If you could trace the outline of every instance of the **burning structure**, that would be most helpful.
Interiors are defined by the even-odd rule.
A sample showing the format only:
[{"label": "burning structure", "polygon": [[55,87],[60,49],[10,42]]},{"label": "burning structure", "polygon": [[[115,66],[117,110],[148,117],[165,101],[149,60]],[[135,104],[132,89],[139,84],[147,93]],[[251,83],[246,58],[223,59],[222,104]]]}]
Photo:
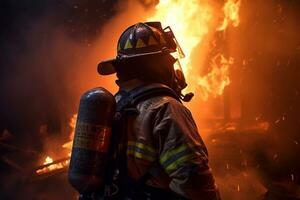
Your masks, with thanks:
[{"label": "burning structure", "polygon": [[[186,58],[181,62],[190,86],[185,90],[195,92],[195,99],[188,105],[196,118],[201,134],[208,144],[212,167],[217,175],[217,181],[224,199],[299,199],[299,162],[296,155],[299,150],[299,68],[299,51],[300,39],[297,33],[299,20],[299,3],[293,0],[268,2],[259,0],[251,1],[244,0],[210,1],[195,0],[187,1],[171,0],[149,1],[84,1],[74,0],[47,4],[47,16],[36,14],[28,17],[27,25],[33,22],[28,31],[22,25],[10,27],[11,32],[25,33],[23,45],[13,42],[19,35],[8,36],[10,32],[2,31],[1,38],[9,37],[2,44],[6,57],[1,63],[4,67],[3,72],[3,91],[18,91],[14,94],[7,94],[7,99],[1,101],[1,117],[3,132],[0,142],[1,156],[1,179],[10,185],[0,190],[8,198],[22,198],[11,193],[16,188],[20,188],[38,199],[47,199],[47,195],[58,181],[67,190],[64,198],[75,198],[75,195],[64,180],[68,164],[72,134],[75,126],[76,110],[79,95],[85,90],[100,84],[114,91],[111,78],[96,78],[96,64],[100,57],[112,57],[116,41],[119,34],[126,26],[137,21],[158,20],[164,25],[170,25],[186,54]],[[30,3],[4,3],[2,8],[12,8],[25,9]],[[37,97],[29,104],[19,101],[20,97],[28,100],[33,92]],[[8,72],[9,66],[15,66],[14,76]],[[61,12],[55,16],[48,14],[57,9]],[[45,184],[49,189],[40,189],[39,184]],[[22,70],[23,64],[29,69],[26,73]],[[49,195],[49,199],[58,199],[61,197]],[[35,5],[36,10],[42,9],[43,5]],[[17,49],[29,51],[23,55]],[[42,83],[42,88],[36,86],[35,82]],[[22,181],[17,175],[22,173]],[[20,16],[27,16],[25,11]],[[17,157],[18,162],[10,157]],[[38,15],[39,20],[32,19]],[[60,25],[56,21],[64,21]],[[54,33],[53,28],[60,31]],[[15,51],[19,59],[15,59]],[[27,110],[28,104],[32,111]],[[32,49],[26,46],[33,45]],[[22,90],[18,89],[22,85]]]}]

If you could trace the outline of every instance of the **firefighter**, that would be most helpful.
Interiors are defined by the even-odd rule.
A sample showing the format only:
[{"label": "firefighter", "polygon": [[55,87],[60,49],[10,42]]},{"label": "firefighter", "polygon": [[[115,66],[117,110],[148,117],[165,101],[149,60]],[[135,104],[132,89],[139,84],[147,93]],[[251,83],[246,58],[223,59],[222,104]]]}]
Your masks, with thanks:
[{"label": "firefighter", "polygon": [[184,95],[180,92],[187,86],[177,58],[173,57],[171,53],[176,53],[182,56],[183,53],[170,27],[163,29],[160,22],[146,22],[133,25],[126,29],[119,38],[116,58],[111,60],[103,61],[98,65],[98,71],[102,76],[116,73],[119,90],[115,97],[117,104],[117,110],[133,107],[137,110],[125,118],[125,130],[126,134],[122,136],[121,146],[119,155],[125,157],[119,161],[119,171],[126,170],[123,174],[126,182],[122,181],[123,195],[130,199],[186,199],[215,200],[220,199],[218,190],[216,186],[212,172],[208,164],[208,155],[207,150],[200,136],[190,111],[183,105],[181,101],[189,101],[193,95],[191,94]]}]

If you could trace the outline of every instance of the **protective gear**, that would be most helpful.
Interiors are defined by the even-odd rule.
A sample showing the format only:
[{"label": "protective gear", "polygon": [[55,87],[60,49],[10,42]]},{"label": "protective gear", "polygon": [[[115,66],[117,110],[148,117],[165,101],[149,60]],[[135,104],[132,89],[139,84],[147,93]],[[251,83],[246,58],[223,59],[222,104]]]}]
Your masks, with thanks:
[{"label": "protective gear", "polygon": [[[189,111],[182,105],[178,96],[173,90],[163,84],[150,84],[140,86],[129,92],[121,89],[115,96],[117,104],[113,125],[113,132],[109,149],[109,164],[106,163],[107,159],[104,152],[86,151],[82,149],[87,143],[78,147],[78,143],[82,130],[93,130],[80,128],[79,124],[83,121],[89,124],[101,124],[107,127],[111,122],[112,113],[114,107],[110,97],[102,97],[95,92],[88,92],[81,101],[70,167],[69,178],[73,186],[81,193],[80,200],[114,199],[119,200],[155,200],[163,198],[173,200],[196,199],[200,197],[204,200],[219,200],[218,192],[214,183],[214,179],[208,165],[207,150],[199,135],[195,124]],[[78,152],[82,153],[78,160]],[[107,105],[111,108],[103,109]],[[93,134],[84,134],[88,137]],[[102,182],[105,178],[105,186]],[[98,160],[99,156],[103,161]],[[105,115],[109,118],[104,119]],[[87,101],[88,97],[92,98]]]},{"label": "protective gear", "polygon": [[115,67],[121,63],[136,59],[137,57],[141,57],[145,58],[151,55],[159,55],[165,53],[171,53],[176,51],[176,43],[169,37],[164,32],[161,26],[160,22],[148,22],[146,23],[138,23],[127,28],[122,34],[119,39],[118,44],[117,51],[117,55],[116,59],[105,61],[100,62],[98,66],[98,72],[102,75],[106,75],[111,74],[116,72]]},{"label": "protective gear", "polygon": [[[117,76],[126,81],[127,80],[137,78],[141,78],[140,74],[148,75],[147,69],[152,68],[153,74],[160,78],[158,82],[166,84],[172,88],[184,101],[190,101],[194,94],[181,95],[181,91],[188,86],[187,85],[179,60],[180,58],[184,58],[185,56],[171,28],[167,27],[163,29],[160,22],[148,22],[144,23],[138,23],[126,29],[122,34],[118,42],[117,55],[115,59],[100,62],[98,66],[98,72],[102,75],[108,75],[117,72]],[[159,61],[163,61],[165,60],[170,60],[170,63],[156,63]],[[169,69],[158,69],[161,68],[168,68],[170,64],[173,70],[169,73]],[[171,75],[166,79],[160,76],[163,74]],[[173,63],[175,63],[176,68],[174,69]],[[157,82],[157,80],[152,80],[152,82]],[[169,59],[168,57],[172,57],[174,59]],[[158,72],[165,71],[162,73]]]},{"label": "protective gear", "polygon": [[105,169],[107,165],[108,157],[108,150],[110,139],[113,117],[115,113],[116,103],[113,95],[103,88],[96,88],[86,92],[81,98],[73,143],[72,152],[68,175],[69,181],[76,190],[81,194],[89,193],[97,190],[103,186],[104,180]]},{"label": "protective gear", "polygon": [[[103,75],[111,74],[116,72],[120,82],[135,79],[145,84],[128,91],[121,89],[115,96],[117,105],[113,128],[112,141],[109,148],[110,161],[107,169],[105,187],[98,194],[105,199],[155,200],[160,199],[192,199],[219,200],[218,192],[208,162],[207,150],[199,134],[190,112],[182,105],[181,100],[189,101],[194,94],[182,95],[181,91],[187,86],[179,61],[175,70],[173,64],[184,55],[170,27],[162,29],[160,22],[149,22],[147,23],[139,23],[128,28],[121,36],[118,43],[118,54],[116,59],[101,62],[98,66],[98,72]],[[116,184],[118,192],[112,193],[110,189]],[[97,192],[93,194],[86,194],[87,198],[93,198]],[[173,57],[170,53],[177,53],[177,57]],[[162,85],[158,83],[165,83],[169,86]],[[104,164],[100,167],[102,172]]]},{"label": "protective gear", "polygon": [[[153,196],[153,198],[149,197],[149,191],[140,188],[134,189],[136,185],[141,185],[143,181],[144,186],[165,191],[167,193],[175,193],[182,198],[171,198],[172,194],[168,199],[181,199],[185,198],[192,199],[215,200],[219,200],[219,195],[208,162],[206,147],[198,133],[197,128],[189,111],[184,107],[176,96],[164,93],[157,95],[149,95],[139,98],[134,104],[138,114],[127,119],[127,154],[126,159],[128,175],[129,179],[139,184],[129,185],[129,189],[132,188],[137,191],[137,196],[133,195],[130,199],[158,199]],[[144,90],[158,89],[162,87],[167,87],[159,84],[152,84],[145,86],[139,87],[129,92],[129,100],[133,93],[140,93]],[[122,103],[123,99],[128,97],[125,92],[121,90],[116,96],[118,106]],[[144,198],[141,198],[141,192],[144,193]]]}]

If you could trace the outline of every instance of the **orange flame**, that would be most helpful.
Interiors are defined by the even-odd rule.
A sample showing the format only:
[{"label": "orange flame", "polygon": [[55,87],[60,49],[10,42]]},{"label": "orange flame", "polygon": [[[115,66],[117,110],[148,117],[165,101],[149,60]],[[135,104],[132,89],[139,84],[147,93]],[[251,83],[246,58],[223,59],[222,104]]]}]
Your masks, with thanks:
[{"label": "orange flame", "polygon": [[208,33],[209,29],[209,24],[212,17],[212,9],[209,5],[204,3],[200,3],[196,0],[182,1],[184,0],[160,0],[159,4],[155,7],[156,11],[154,15],[147,20],[154,21],[160,21],[163,25],[167,25],[171,27],[179,43],[183,49],[186,56],[181,62],[183,69],[185,73],[189,71],[192,67],[190,64],[191,58],[191,54],[196,46],[201,42],[204,36]]},{"label": "orange flame", "polygon": [[[76,124],[77,118],[77,114],[74,114],[71,118],[69,122],[69,125],[71,129],[71,132],[69,136],[70,141],[67,142],[62,145],[62,147],[68,149],[70,151],[71,151],[73,142],[73,136],[74,138]],[[69,151],[68,156],[71,156],[71,154]]]},{"label": "orange flame", "polygon": [[45,160],[43,164],[46,165],[52,163],[53,163],[53,159],[51,157],[47,156],[45,159]]},{"label": "orange flame", "polygon": [[70,136],[69,136],[71,140],[73,139],[75,131],[76,124],[77,118],[77,114],[73,114],[73,116],[71,118],[69,122],[69,126],[71,127],[71,132]]},{"label": "orange flame", "polygon": [[226,29],[230,23],[235,27],[237,27],[238,26],[240,22],[239,15],[239,11],[241,3],[241,0],[235,1],[237,0],[228,0],[225,4],[223,8],[224,14],[224,19],[222,25],[216,30],[222,31]]},{"label": "orange flame", "polygon": [[[229,66],[233,64],[233,58],[226,58],[221,54],[216,55],[211,62],[211,71],[202,77],[197,74],[199,70],[192,66],[192,60],[191,56],[195,48],[202,42],[204,37],[211,31],[212,21],[214,15],[212,6],[202,1],[194,0],[185,1],[181,0],[161,0],[156,7],[155,14],[147,20],[161,21],[163,25],[167,25],[171,26],[178,41],[187,56],[180,61],[188,83],[189,83],[189,90],[197,90],[200,96],[203,100],[207,100],[210,95],[214,97],[222,94],[225,87],[230,83],[229,76]],[[228,0],[224,5],[223,9],[224,13],[224,20],[221,26],[216,30],[221,31],[225,30],[230,22],[235,26],[239,26],[239,8],[241,3],[240,0],[236,2],[232,0]]]},{"label": "orange flame", "polygon": [[[69,162],[69,160],[64,160],[60,162],[54,163],[53,159],[49,156],[47,156],[44,161],[43,164],[44,165],[48,165],[35,171],[38,174],[42,174],[50,172],[56,170],[62,169],[68,166]],[[74,135],[76,125],[77,115],[78,114],[74,114],[71,118],[69,122],[69,125],[71,129],[70,137],[69,135],[70,140],[62,145],[62,147],[68,149],[69,151],[68,155],[66,156],[70,157],[71,156],[72,142]],[[54,164],[51,164],[52,163]]]},{"label": "orange flame", "polygon": [[56,170],[62,169],[68,166],[69,162],[69,160],[65,160],[60,162],[54,163],[53,164],[53,159],[49,156],[47,156],[44,161],[43,164],[43,165],[47,165],[46,166],[42,168],[35,171],[38,174],[43,174]]},{"label": "orange flame", "polygon": [[205,76],[201,77],[198,77],[196,80],[197,85],[200,86],[199,89],[200,94],[203,99],[206,100],[208,99],[209,95],[211,95],[214,97],[221,95],[222,95],[223,92],[225,87],[230,84],[229,73],[229,66],[233,64],[233,58],[226,59],[222,54],[217,54],[212,60],[212,68],[210,72]]}]

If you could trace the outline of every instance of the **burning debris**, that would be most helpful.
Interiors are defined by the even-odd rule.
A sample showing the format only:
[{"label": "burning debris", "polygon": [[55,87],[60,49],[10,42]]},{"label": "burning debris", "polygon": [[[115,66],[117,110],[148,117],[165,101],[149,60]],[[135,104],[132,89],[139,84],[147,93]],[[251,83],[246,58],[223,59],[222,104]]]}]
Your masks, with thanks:
[{"label": "burning debris", "polygon": [[65,158],[59,159],[54,161],[50,156],[46,156],[46,157],[42,165],[37,168],[35,172],[38,175],[56,172],[66,172],[69,165],[71,153],[72,145],[74,134],[75,128],[76,126],[77,114],[74,114],[71,118],[69,122],[69,125],[71,129],[70,135],[69,137],[71,140],[65,143],[60,147],[65,148],[69,151],[66,156]]},{"label": "burning debris", "polygon": [[54,161],[53,160],[51,157],[47,156],[43,165],[38,168],[35,172],[40,175],[43,174],[53,172],[53,171],[66,170],[69,164],[69,157],[62,159],[61,159]]}]

